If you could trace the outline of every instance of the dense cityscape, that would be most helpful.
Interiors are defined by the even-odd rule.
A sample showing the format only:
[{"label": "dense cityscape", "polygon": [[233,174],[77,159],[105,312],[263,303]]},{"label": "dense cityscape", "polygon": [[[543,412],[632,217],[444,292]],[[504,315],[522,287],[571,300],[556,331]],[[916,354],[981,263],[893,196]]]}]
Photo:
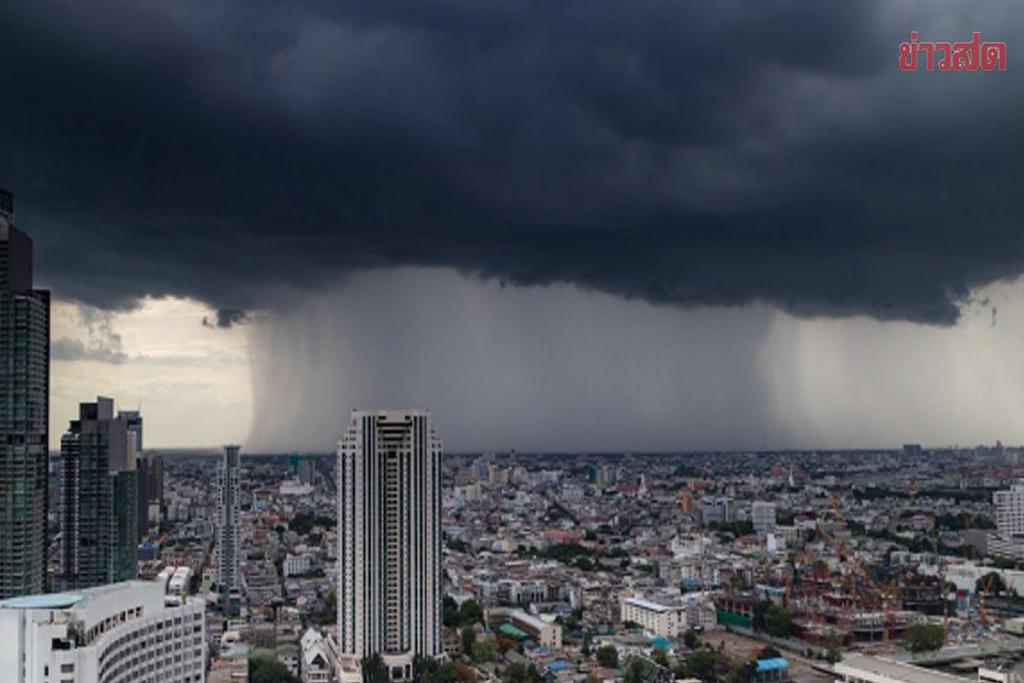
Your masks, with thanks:
[{"label": "dense cityscape", "polygon": [[1024,146],[1024,2],[775,0],[374,0],[370,2],[226,0],[45,0],[2,4],[0,31],[0,683],[1024,683],[1024,199],[1019,187]]},{"label": "dense cityscape", "polygon": [[287,681],[318,682],[449,681],[560,682],[697,680],[706,681],[956,681],[966,676],[1008,682],[1024,665],[1024,573],[1017,565],[1024,557],[1024,449],[995,446],[814,452],[542,454],[514,452],[442,455],[442,441],[427,410],[356,410],[341,432],[337,453],[247,454],[235,444],[219,452],[152,450],[144,442],[145,417],[140,410],[117,410],[112,397],[83,402],[60,441],[60,452],[38,460],[47,409],[48,292],[31,289],[32,241],[13,226],[13,197],[2,193],[3,349],[14,360],[4,378],[3,532],[0,675],[11,681]]}]

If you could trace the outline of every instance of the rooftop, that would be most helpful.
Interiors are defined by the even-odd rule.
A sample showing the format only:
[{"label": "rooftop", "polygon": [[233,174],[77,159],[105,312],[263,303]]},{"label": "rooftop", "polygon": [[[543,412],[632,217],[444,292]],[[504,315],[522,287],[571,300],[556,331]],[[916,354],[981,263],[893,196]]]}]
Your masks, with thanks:
[{"label": "rooftop", "polygon": [[859,678],[865,678],[861,673],[866,672],[875,676],[910,683],[965,683],[967,679],[913,665],[882,658],[863,655],[851,655],[834,665],[834,671],[841,676],[846,674]]}]

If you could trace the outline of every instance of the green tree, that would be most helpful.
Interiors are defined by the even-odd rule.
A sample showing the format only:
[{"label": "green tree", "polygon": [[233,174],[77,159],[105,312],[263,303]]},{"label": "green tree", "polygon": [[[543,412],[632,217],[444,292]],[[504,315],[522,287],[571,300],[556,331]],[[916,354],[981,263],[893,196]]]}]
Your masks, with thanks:
[{"label": "green tree", "polygon": [[1007,586],[1000,573],[996,572],[990,572],[976,579],[976,593],[994,594],[998,595],[1006,592]]},{"label": "green tree", "polygon": [[694,630],[690,629],[685,632],[684,637],[684,643],[688,649],[693,650],[698,646],[700,642],[698,634]]},{"label": "green tree", "polygon": [[754,630],[765,631],[771,635],[778,637],[789,637],[793,631],[793,623],[792,616],[787,610],[771,600],[764,600],[755,605],[752,623]]},{"label": "green tree", "polygon": [[474,600],[470,599],[463,602],[459,610],[459,624],[464,627],[477,623],[483,623],[483,613],[479,604]]},{"label": "green tree", "polygon": [[472,657],[473,661],[477,663],[496,662],[498,657],[496,641],[489,639],[484,640],[480,640],[474,643]]},{"label": "green tree", "polygon": [[461,629],[462,648],[464,656],[470,659],[473,659],[476,642],[476,631],[474,627],[470,626],[466,626]]},{"label": "green tree", "polygon": [[842,656],[842,651],[843,639],[841,635],[834,630],[830,630],[827,634],[825,640],[825,645],[827,649],[826,659],[833,664],[841,660]]},{"label": "green tree", "polygon": [[945,642],[945,632],[942,626],[936,624],[922,623],[911,624],[904,632],[903,637],[904,646],[914,654],[935,651],[941,648]]},{"label": "green tree", "polygon": [[450,683],[456,679],[454,663],[450,662],[440,663],[436,660],[430,657],[416,655],[413,660],[413,680],[417,683]]},{"label": "green tree", "polygon": [[725,678],[725,683],[749,683],[754,680],[756,673],[756,663],[745,659],[744,661],[736,661]]},{"label": "green tree", "polygon": [[617,668],[619,663],[618,658],[618,651],[614,646],[608,645],[597,648],[596,655],[597,661],[603,668]]},{"label": "green tree", "polygon": [[542,680],[540,675],[536,668],[533,664],[527,665],[518,662],[512,664],[505,668],[502,679],[506,683],[538,683]]},{"label": "green tree", "polygon": [[785,638],[793,634],[793,621],[792,616],[786,609],[776,606],[776,609],[770,610],[766,617],[766,631],[772,636]]},{"label": "green tree", "polygon": [[724,662],[724,653],[708,648],[701,648],[689,655],[681,668],[679,678],[698,678],[704,681],[717,681]]},{"label": "green tree", "polygon": [[649,660],[639,657],[632,657],[629,661],[624,674],[624,683],[656,683],[659,677],[659,670],[657,666]]},{"label": "green tree", "polygon": [[362,674],[363,683],[389,683],[390,679],[390,673],[387,666],[380,654],[375,654],[369,657],[363,657],[360,662]]},{"label": "green tree", "polygon": [[663,648],[656,648],[653,653],[652,659],[660,666],[668,668],[669,664],[666,650]]},{"label": "green tree", "polygon": [[259,655],[249,658],[249,679],[251,683],[301,683],[300,679],[292,675],[285,666],[271,657],[263,655]]},{"label": "green tree", "polygon": [[591,634],[588,632],[584,633],[581,648],[581,653],[584,657],[588,657],[592,654],[591,639]]},{"label": "green tree", "polygon": [[457,627],[459,623],[459,607],[455,600],[446,594],[443,599],[442,609],[443,609],[442,619],[444,626],[451,628]]}]

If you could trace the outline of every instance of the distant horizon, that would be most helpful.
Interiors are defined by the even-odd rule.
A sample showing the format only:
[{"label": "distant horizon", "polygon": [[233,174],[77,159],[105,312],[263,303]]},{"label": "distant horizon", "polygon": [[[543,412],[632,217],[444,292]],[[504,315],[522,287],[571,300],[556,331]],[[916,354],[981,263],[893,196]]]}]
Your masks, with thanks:
[{"label": "distant horizon", "polygon": [[[771,455],[784,454],[875,453],[903,453],[905,446],[919,446],[923,452],[948,451],[962,451],[983,448],[992,449],[1000,447],[1006,450],[1024,450],[1024,444],[988,444],[932,446],[911,442],[894,447],[803,448],[732,449],[622,450],[571,450],[533,451],[483,449],[444,451],[445,456],[460,457],[489,455],[498,457],[539,456],[565,457],[576,456],[679,456],[729,454]],[[172,455],[176,454],[209,455],[214,456],[223,452],[223,446],[171,447],[147,447],[142,451],[146,454]],[[239,455],[256,457],[319,456],[328,457],[336,455],[336,451],[246,451],[243,443]],[[60,455],[60,449],[50,449],[49,455]]]}]

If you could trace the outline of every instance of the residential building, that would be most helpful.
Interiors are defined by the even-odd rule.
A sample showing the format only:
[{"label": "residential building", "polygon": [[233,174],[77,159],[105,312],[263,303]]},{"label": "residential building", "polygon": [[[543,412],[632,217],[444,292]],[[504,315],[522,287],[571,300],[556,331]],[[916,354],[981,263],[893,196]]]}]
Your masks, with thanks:
[{"label": "residential building", "polygon": [[439,658],[444,652],[441,634],[441,468],[442,444],[432,425],[429,412],[422,410],[353,411],[349,425],[339,444],[337,467],[338,510],[338,577],[337,600],[340,656],[353,660],[376,654],[381,654],[395,680],[411,679],[413,657],[419,655]]},{"label": "residential building", "polygon": [[1009,490],[993,492],[993,502],[995,510],[997,528],[999,535],[1008,538],[1019,535],[1024,535],[1024,484],[1019,483],[1012,486]]},{"label": "residential building", "polygon": [[309,571],[312,565],[312,558],[308,553],[296,554],[287,553],[282,566],[283,576],[288,577],[305,574]]},{"label": "residential building", "polygon": [[15,228],[14,196],[0,188],[0,356],[5,360],[0,365],[0,598],[43,592],[46,588],[48,487],[50,318],[50,295],[48,291],[33,289],[33,250],[31,237]]},{"label": "residential building", "polygon": [[735,513],[732,498],[720,496],[706,498],[702,501],[701,514],[701,519],[705,525],[718,524],[723,524],[734,521],[734,517]]},{"label": "residential building", "polygon": [[680,606],[663,604],[637,597],[631,597],[621,600],[621,621],[635,623],[651,634],[667,638],[674,638],[678,636],[685,622],[684,608]]},{"label": "residential building", "polygon": [[59,500],[59,514],[61,534],[60,567],[57,583],[62,590],[95,586],[133,579],[137,576],[137,474],[126,422],[114,415],[114,399],[99,396],[96,401],[79,404],[79,419],[72,420],[61,441],[61,470]]}]

